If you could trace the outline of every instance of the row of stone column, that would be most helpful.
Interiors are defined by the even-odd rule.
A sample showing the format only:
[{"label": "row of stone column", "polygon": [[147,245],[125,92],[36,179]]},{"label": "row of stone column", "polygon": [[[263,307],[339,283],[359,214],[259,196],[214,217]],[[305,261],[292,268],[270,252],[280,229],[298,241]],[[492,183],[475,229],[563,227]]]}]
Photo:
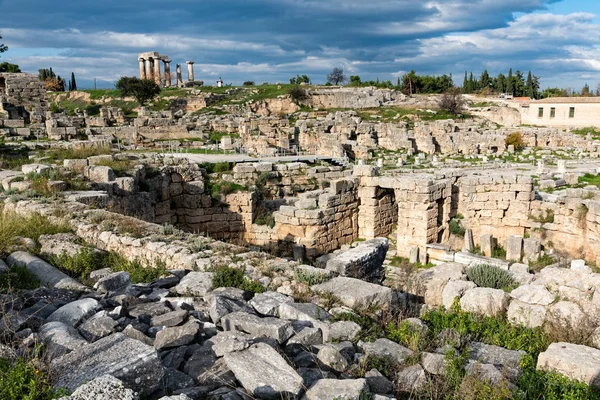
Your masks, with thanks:
[{"label": "row of stone column", "polygon": [[[164,87],[171,87],[171,76],[170,63],[173,61],[168,59],[153,58],[149,57],[150,58],[139,58],[139,67],[140,79],[147,79],[154,80],[158,85],[162,87],[162,79],[161,74],[160,61],[164,62]],[[181,70],[181,64],[176,64],[177,84],[178,87],[183,87],[183,82]],[[194,80],[193,61],[188,61],[186,62],[188,69],[188,81],[193,82]]]}]

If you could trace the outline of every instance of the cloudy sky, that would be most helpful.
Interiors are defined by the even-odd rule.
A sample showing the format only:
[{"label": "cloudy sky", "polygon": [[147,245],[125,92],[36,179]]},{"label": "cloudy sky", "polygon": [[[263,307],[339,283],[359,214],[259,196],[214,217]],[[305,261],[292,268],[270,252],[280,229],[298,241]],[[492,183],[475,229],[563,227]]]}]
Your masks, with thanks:
[{"label": "cloudy sky", "polygon": [[64,77],[75,71],[80,86],[90,86],[94,78],[108,86],[121,76],[138,75],[137,53],[155,50],[170,57],[174,64],[194,60],[196,77],[211,85],[221,76],[226,83],[241,84],[244,80],[285,82],[297,74],[307,74],[316,82],[323,82],[333,67],[343,67],[347,75],[359,75],[364,79],[394,80],[412,68],[421,74],[452,73],[456,84],[461,84],[465,69],[478,74],[484,69],[495,75],[510,68],[530,71],[541,77],[542,88],[557,86],[579,90],[586,83],[595,88],[600,79],[600,3],[596,0],[312,0],[86,0],[24,0],[16,1],[0,0],[0,36],[9,49],[0,60],[19,64],[25,72],[50,67]]}]

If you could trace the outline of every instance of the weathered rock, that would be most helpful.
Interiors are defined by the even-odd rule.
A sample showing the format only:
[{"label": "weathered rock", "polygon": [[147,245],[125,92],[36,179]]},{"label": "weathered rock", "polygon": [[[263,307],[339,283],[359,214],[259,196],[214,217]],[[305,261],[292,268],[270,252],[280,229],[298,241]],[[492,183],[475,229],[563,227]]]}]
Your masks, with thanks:
[{"label": "weathered rock", "polygon": [[486,257],[492,257],[492,254],[495,247],[495,241],[492,234],[485,234],[480,236],[480,246],[481,250]]},{"label": "weathered rock", "polygon": [[539,354],[537,366],[537,370],[555,371],[560,373],[571,379],[581,381],[588,384],[598,386],[600,385],[600,350],[586,346],[560,342],[558,343],[552,343],[545,352]]},{"label": "weathered rock", "polygon": [[532,284],[534,285],[527,285],[521,286],[513,290],[510,294],[511,297],[525,303],[528,303],[534,305],[540,305],[545,306],[549,305],[555,301],[555,296],[547,290],[544,286],[538,285]]},{"label": "weathered rock", "polygon": [[104,293],[113,292],[126,287],[131,283],[129,273],[124,271],[116,272],[102,278],[94,285],[94,289],[98,290],[99,292]]},{"label": "weathered rock", "polygon": [[569,331],[577,331],[581,329],[586,330],[589,326],[590,322],[588,316],[584,313],[579,305],[575,303],[567,301],[559,301],[559,302],[549,307],[546,316],[546,320],[555,327]]},{"label": "weathered rock", "polygon": [[210,307],[209,312],[212,320],[215,324],[219,323],[222,317],[233,312],[243,312],[251,314],[254,313],[254,309],[250,306],[242,299],[238,299],[229,297],[222,295],[212,295],[210,301]]},{"label": "weathered rock", "polygon": [[108,337],[101,339],[94,343],[80,348],[51,362],[51,371],[57,378],[55,387],[59,388],[63,387],[72,391],[83,384],[103,375],[109,374],[123,381],[125,386],[138,392],[145,393],[151,392],[154,387],[159,384],[163,374],[163,369],[155,349],[136,340],[130,339],[119,332]]},{"label": "weathered rock", "polygon": [[184,322],[187,316],[188,312],[185,310],[178,310],[175,311],[153,317],[152,316],[151,323],[152,326],[173,327],[178,325]]},{"label": "weathered rock", "polygon": [[78,329],[82,336],[88,341],[93,342],[109,335],[113,333],[118,325],[118,322],[107,316],[105,312],[102,311],[92,317],[80,325]]},{"label": "weathered rock", "polygon": [[479,380],[488,382],[493,385],[498,385],[505,380],[503,373],[499,369],[498,367],[492,364],[477,362],[470,359],[465,366],[465,372],[466,376],[475,376]]},{"label": "weathered rock", "polygon": [[240,330],[253,335],[273,338],[279,343],[283,343],[293,335],[294,331],[291,322],[271,317],[260,318],[255,315],[242,312],[233,312],[221,318],[221,325],[225,331],[232,330]]},{"label": "weathered rock", "polygon": [[312,286],[312,290],[318,293],[330,293],[339,298],[343,305],[352,308],[367,308],[371,306],[377,306],[387,308],[391,307],[393,296],[393,292],[391,288],[371,283],[356,279],[345,277],[336,277],[324,283]]},{"label": "weathered rock", "polygon": [[461,307],[464,311],[471,312],[488,316],[495,316],[504,313],[507,309],[510,297],[507,293],[499,289],[485,288],[477,287],[466,291],[460,301]]},{"label": "weathered rock", "polygon": [[254,298],[249,301],[250,305],[261,315],[277,317],[278,316],[279,308],[280,304],[287,303],[292,303],[295,301],[291,297],[275,292],[266,292],[264,293],[257,294]]},{"label": "weathered rock", "polygon": [[521,259],[523,247],[523,237],[518,235],[512,235],[507,238],[506,245],[506,259],[510,261],[519,262]]},{"label": "weathered rock", "polygon": [[454,303],[455,298],[460,299],[467,290],[475,288],[477,286],[474,282],[459,280],[452,280],[447,283],[442,292],[442,304],[448,311]]},{"label": "weathered rock", "polygon": [[356,336],[361,331],[361,327],[357,323],[350,321],[337,321],[329,326],[324,339],[326,341],[353,341]]},{"label": "weathered rock", "polygon": [[535,262],[539,259],[541,251],[541,244],[539,240],[531,238],[524,239],[523,261],[526,265],[530,262]]},{"label": "weathered rock", "polygon": [[393,383],[376,369],[373,369],[365,373],[365,378],[368,384],[371,393],[380,394],[386,394],[391,393],[394,389]]},{"label": "weathered rock", "polygon": [[41,327],[39,334],[41,339],[46,347],[47,354],[52,358],[56,358],[87,345],[87,343],[73,327],[62,322],[55,321],[57,322],[48,322]]},{"label": "weathered rock", "polygon": [[325,371],[319,368],[309,368],[301,367],[297,369],[298,374],[302,377],[304,386],[307,388],[309,388],[314,385],[315,382],[322,379],[336,379],[336,376],[333,372]]},{"label": "weathered rock", "polygon": [[297,397],[302,389],[302,379],[273,348],[265,344],[258,343],[243,351],[226,354],[224,357],[226,363],[242,386],[256,397],[268,399],[274,399],[286,396]]},{"label": "weathered rock", "polygon": [[349,364],[345,357],[341,354],[339,350],[331,346],[324,346],[318,351],[317,356],[318,359],[322,364],[331,369],[338,372],[343,372],[348,368]]},{"label": "weathered rock", "polygon": [[337,272],[340,275],[375,283],[380,283],[384,280],[385,270],[383,267],[383,262],[389,246],[388,240],[384,238],[376,238],[362,243],[358,246],[342,253],[329,260],[326,265],[326,269]]},{"label": "weathered rock", "polygon": [[200,322],[193,320],[181,326],[166,328],[157,333],[155,339],[154,346],[157,350],[186,345],[193,342],[200,330]]},{"label": "weathered rock", "polygon": [[133,390],[126,388],[120,380],[110,375],[102,375],[84,384],[76,389],[70,396],[62,397],[58,400],[138,400],[139,396]]},{"label": "weathered rock", "polygon": [[507,311],[507,317],[510,322],[514,324],[532,328],[538,327],[543,325],[546,319],[547,307],[540,305],[533,305],[528,303],[524,303],[516,299],[511,302]]},{"label": "weathered rock", "polygon": [[438,306],[442,305],[442,293],[449,280],[461,280],[466,265],[455,263],[444,263],[432,268],[424,270],[418,272],[415,284],[415,295],[423,296],[425,304],[433,306]]},{"label": "weathered rock", "polygon": [[497,346],[476,342],[472,342],[469,346],[469,355],[472,360],[486,364],[492,364],[498,367],[512,382],[516,382],[522,373],[520,362],[522,358],[527,353],[523,351],[510,350]]},{"label": "weathered rock", "polygon": [[124,334],[128,337],[139,341],[149,346],[154,346],[154,339],[151,338],[145,335],[144,333],[133,327],[133,325],[129,324],[123,331]]},{"label": "weathered rock", "polygon": [[90,298],[84,298],[67,304],[63,306],[50,315],[47,320],[49,322],[57,321],[62,322],[70,326],[74,327],[84,319],[94,314],[100,306],[97,300]]},{"label": "weathered rock", "polygon": [[427,382],[427,378],[425,372],[422,367],[418,364],[411,366],[407,367],[398,372],[396,376],[397,386],[400,391],[407,392],[411,393],[422,389]]},{"label": "weathered rock", "polygon": [[445,375],[446,369],[445,357],[443,354],[423,352],[421,356],[421,365],[423,366],[424,370],[431,374],[436,375]]},{"label": "weathered rock", "polygon": [[209,272],[190,272],[182,278],[175,288],[175,292],[181,295],[203,297],[213,288],[212,281],[215,273]]},{"label": "weathered rock", "polygon": [[366,356],[387,357],[396,362],[401,364],[405,359],[413,354],[411,350],[403,346],[388,339],[380,338],[373,342],[367,343],[363,343],[362,347],[363,351]]},{"label": "weathered rock", "polygon": [[332,315],[317,305],[312,303],[285,303],[280,305],[279,310],[280,318],[284,319],[293,320],[313,322],[318,321],[326,321],[332,318]]},{"label": "weathered rock", "polygon": [[357,400],[369,390],[369,389],[366,379],[346,379],[342,380],[332,379],[323,379],[319,380],[305,393],[305,400],[341,399],[348,400]]}]

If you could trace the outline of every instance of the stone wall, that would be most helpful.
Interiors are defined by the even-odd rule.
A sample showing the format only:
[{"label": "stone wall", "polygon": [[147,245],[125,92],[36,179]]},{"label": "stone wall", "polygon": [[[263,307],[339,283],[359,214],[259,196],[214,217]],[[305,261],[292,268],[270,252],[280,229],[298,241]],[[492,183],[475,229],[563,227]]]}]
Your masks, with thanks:
[{"label": "stone wall", "polygon": [[23,119],[28,123],[43,122],[45,113],[48,109],[48,105],[44,83],[38,79],[36,75],[24,73],[0,73],[0,112],[0,117],[3,113],[7,114],[8,119]]},{"label": "stone wall", "polygon": [[313,107],[332,108],[374,108],[403,99],[407,97],[397,91],[393,90],[377,89],[373,87],[361,88],[347,88],[338,87],[334,88],[322,88],[306,91],[309,96],[308,104]]},{"label": "stone wall", "polygon": [[475,242],[477,245],[482,234],[492,234],[502,244],[512,234],[524,236],[525,229],[531,227],[528,217],[535,194],[532,178],[528,176],[506,173],[480,175],[475,174],[460,177],[457,182],[459,196],[457,212],[464,216],[464,226],[472,229]]},{"label": "stone wall", "polygon": [[[536,200],[532,202],[529,215],[530,233],[532,237],[539,238],[545,246],[566,254],[574,258],[583,258],[592,263],[600,265],[600,222],[600,192],[595,189],[567,189],[564,195],[556,196],[544,196],[546,200]],[[553,217],[549,218],[547,213],[551,213]]]},{"label": "stone wall", "polygon": [[252,230],[248,235],[248,241],[253,244],[262,246],[277,252],[291,254],[294,247],[300,250],[303,256],[312,259],[322,254],[328,253],[345,244],[349,244],[358,238],[358,207],[359,203],[357,195],[358,182],[353,179],[343,179],[331,182],[331,186],[326,190],[313,191],[300,194],[294,206],[281,206],[278,211],[273,213],[275,224],[273,228],[265,226],[253,225]]}]

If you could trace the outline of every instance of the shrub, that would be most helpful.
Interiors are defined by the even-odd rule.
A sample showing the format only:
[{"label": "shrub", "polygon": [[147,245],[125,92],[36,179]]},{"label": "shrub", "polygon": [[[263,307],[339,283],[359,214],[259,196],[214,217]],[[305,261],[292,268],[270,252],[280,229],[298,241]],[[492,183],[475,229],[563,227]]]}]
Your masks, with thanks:
[{"label": "shrub", "polygon": [[253,81],[245,81],[243,84],[243,86],[254,86],[255,84],[255,82]]},{"label": "shrub", "polygon": [[116,82],[116,87],[120,92],[121,96],[131,96],[135,98],[141,106],[143,105],[148,101],[154,98],[160,93],[161,89],[154,81],[147,79],[139,79],[135,77],[122,77]]},{"label": "shrub", "polygon": [[526,147],[524,141],[520,132],[515,132],[513,133],[512,133],[506,137],[505,142],[506,146],[513,145],[516,152]]},{"label": "shrub", "polygon": [[53,223],[46,217],[36,213],[25,216],[20,215],[13,212],[3,212],[0,206],[0,254],[6,254],[9,250],[17,237],[26,237],[37,241],[41,235],[64,233],[71,232],[71,227],[67,222]]},{"label": "shrub", "polygon": [[7,272],[0,274],[0,291],[8,289],[9,290],[29,290],[34,289],[40,286],[39,279],[29,271],[28,271],[26,267],[15,264],[9,268]]},{"label": "shrub", "polygon": [[454,218],[450,220],[449,225],[449,229],[451,234],[458,236],[464,236],[465,232],[465,228],[460,224],[460,220],[458,218]]},{"label": "shrub", "polygon": [[288,94],[293,102],[295,103],[299,103],[304,101],[308,99],[308,95],[305,89],[304,89],[299,86],[296,85],[288,89]]},{"label": "shrub", "polygon": [[541,212],[537,217],[532,214],[529,215],[529,219],[530,219],[535,222],[542,223],[553,223],[554,221],[554,212],[552,209],[548,208],[543,212]]},{"label": "shrub", "polygon": [[227,266],[222,266],[217,268],[213,277],[213,288],[224,287],[232,287],[237,288],[254,293],[261,293],[266,290],[262,284],[255,280],[246,278],[245,275],[244,270]]},{"label": "shrub", "polygon": [[438,105],[440,109],[447,111],[452,114],[458,114],[464,109],[466,102],[463,96],[460,88],[456,87],[452,87],[447,90],[444,93],[438,101]]},{"label": "shrub", "polygon": [[299,282],[304,283],[309,286],[320,284],[330,280],[329,274],[321,273],[312,273],[301,270],[296,270],[295,275],[295,279]]},{"label": "shrub", "polygon": [[8,360],[0,359],[0,399],[7,400],[48,400],[57,398],[67,394],[62,390],[54,392],[51,385],[48,381],[45,372],[40,370],[36,363],[37,360],[26,361],[22,358],[19,358],[13,362],[9,362]]},{"label": "shrub", "polygon": [[138,260],[131,261],[126,259],[118,253],[110,252],[107,258],[106,265],[114,272],[124,271],[129,273],[132,283],[136,284],[139,283],[149,283],[159,278],[166,273],[166,268],[163,262],[159,261],[155,261],[154,265],[144,265]]},{"label": "shrub", "polygon": [[92,247],[85,247],[81,249],[73,256],[66,253],[49,257],[49,263],[53,265],[72,276],[84,280],[88,278],[90,273],[101,268],[101,256],[95,252]]},{"label": "shrub", "polygon": [[515,286],[516,283],[508,271],[502,269],[491,265],[482,264],[470,267],[466,271],[467,278],[476,284],[480,287],[484,287],[498,289],[506,289]]}]

